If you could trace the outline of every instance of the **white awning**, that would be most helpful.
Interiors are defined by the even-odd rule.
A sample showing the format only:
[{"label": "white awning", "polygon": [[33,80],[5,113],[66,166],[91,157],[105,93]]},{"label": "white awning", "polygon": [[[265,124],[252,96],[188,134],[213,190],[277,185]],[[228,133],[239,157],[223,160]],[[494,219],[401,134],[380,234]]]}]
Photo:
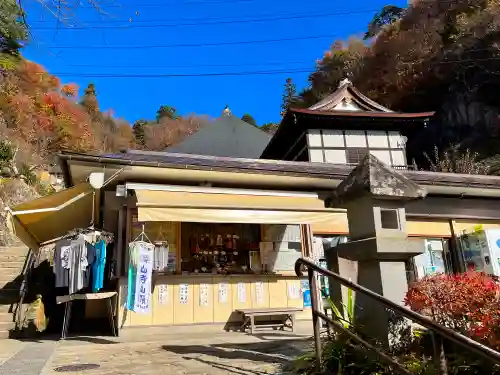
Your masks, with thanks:
[{"label": "white awning", "polygon": [[126,189],[134,190],[137,198],[138,216],[138,221],[165,221],[227,223],[309,224],[321,222],[335,221],[345,218],[345,214],[343,210],[325,208],[324,201],[319,198],[317,194],[311,193],[279,192],[254,190],[190,187],[163,185],[127,184]]},{"label": "white awning", "polygon": [[[71,188],[63,190],[47,196],[17,205],[7,209],[8,217],[7,223],[15,235],[24,243],[31,248],[35,250],[43,243],[65,235],[70,230],[75,228],[88,227],[92,219],[92,208],[94,202],[97,206],[99,201],[98,195],[93,203],[93,190],[91,186],[86,183],[82,183]],[[98,209],[94,208],[95,219],[97,220]]]}]

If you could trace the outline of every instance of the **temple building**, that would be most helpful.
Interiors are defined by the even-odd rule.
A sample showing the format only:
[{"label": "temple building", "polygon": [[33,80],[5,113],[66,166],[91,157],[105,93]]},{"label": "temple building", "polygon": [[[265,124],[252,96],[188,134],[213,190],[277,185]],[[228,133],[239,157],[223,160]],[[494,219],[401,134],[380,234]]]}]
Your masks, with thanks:
[{"label": "temple building", "polygon": [[369,153],[375,156],[386,164],[397,169],[406,169],[408,164],[405,145],[408,138],[423,128],[432,116],[434,112],[418,113],[401,113],[395,112],[373,101],[358,91],[347,78],[340,82],[338,89],[314,105],[306,109],[291,108],[286,113],[275,135],[262,154],[260,158],[279,160],[321,162],[349,165],[357,165]]}]

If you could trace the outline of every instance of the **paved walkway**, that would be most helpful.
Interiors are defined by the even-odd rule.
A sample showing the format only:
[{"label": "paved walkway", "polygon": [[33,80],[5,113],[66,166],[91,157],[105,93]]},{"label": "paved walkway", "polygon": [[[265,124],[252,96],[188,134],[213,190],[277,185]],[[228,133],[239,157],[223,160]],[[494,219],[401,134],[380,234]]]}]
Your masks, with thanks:
[{"label": "paved walkway", "polygon": [[100,337],[89,337],[69,338],[64,341],[21,342],[10,340],[0,341],[0,352],[4,355],[2,348],[10,347],[10,358],[6,358],[0,366],[0,375],[55,375],[63,373],[89,375],[144,375],[164,373],[171,375],[225,375],[229,374],[242,375],[262,375],[279,373],[282,366],[309,347],[311,323],[299,323],[297,333],[273,331],[264,331],[253,336],[237,332],[224,332],[220,326],[212,326],[153,328],[135,328],[122,331],[120,338]]}]

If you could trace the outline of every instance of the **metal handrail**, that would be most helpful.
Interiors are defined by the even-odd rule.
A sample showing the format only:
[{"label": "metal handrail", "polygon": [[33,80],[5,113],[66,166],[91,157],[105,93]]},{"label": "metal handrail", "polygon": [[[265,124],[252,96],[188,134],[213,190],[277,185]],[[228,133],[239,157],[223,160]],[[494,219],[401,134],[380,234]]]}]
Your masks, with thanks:
[{"label": "metal handrail", "polygon": [[414,321],[438,334],[434,336],[435,354],[437,345],[441,346],[443,337],[458,344],[488,360],[500,364],[500,353],[489,347],[439,324],[433,320],[400,305],[376,293],[333,272],[318,266],[312,262],[303,258],[299,258],[295,264],[295,272],[298,277],[303,277],[302,266],[307,268],[309,281],[311,290],[311,299],[316,349],[317,362],[318,370],[320,370],[321,362],[321,347],[319,331],[318,317],[323,318],[326,322],[350,336],[354,340],[374,351],[384,360],[397,367],[398,372],[405,374],[411,374],[407,369],[393,358],[382,352],[374,346],[363,340],[353,333],[318,310],[318,297],[316,293],[316,279],[314,276],[314,272],[331,278],[354,291],[361,293],[377,301],[385,307],[398,313],[405,317]]},{"label": "metal handrail", "polygon": [[31,248],[30,248],[26,257],[21,274],[23,277],[19,292],[19,297],[14,315],[15,319],[16,329],[19,329],[23,316],[22,306],[24,302],[24,299],[27,293],[28,286],[28,282],[35,259],[34,253]]}]

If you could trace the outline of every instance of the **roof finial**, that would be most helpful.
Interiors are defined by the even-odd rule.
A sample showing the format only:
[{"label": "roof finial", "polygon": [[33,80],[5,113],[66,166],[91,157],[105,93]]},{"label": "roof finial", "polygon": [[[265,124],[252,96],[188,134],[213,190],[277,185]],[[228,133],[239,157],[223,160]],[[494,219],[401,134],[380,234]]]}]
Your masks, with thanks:
[{"label": "roof finial", "polygon": [[227,104],[226,105],[223,111],[222,112],[222,116],[231,116],[232,114],[232,113]]},{"label": "roof finial", "polygon": [[342,79],[339,83],[339,87],[338,85],[339,88],[352,83],[351,82],[348,78],[347,78]]}]

